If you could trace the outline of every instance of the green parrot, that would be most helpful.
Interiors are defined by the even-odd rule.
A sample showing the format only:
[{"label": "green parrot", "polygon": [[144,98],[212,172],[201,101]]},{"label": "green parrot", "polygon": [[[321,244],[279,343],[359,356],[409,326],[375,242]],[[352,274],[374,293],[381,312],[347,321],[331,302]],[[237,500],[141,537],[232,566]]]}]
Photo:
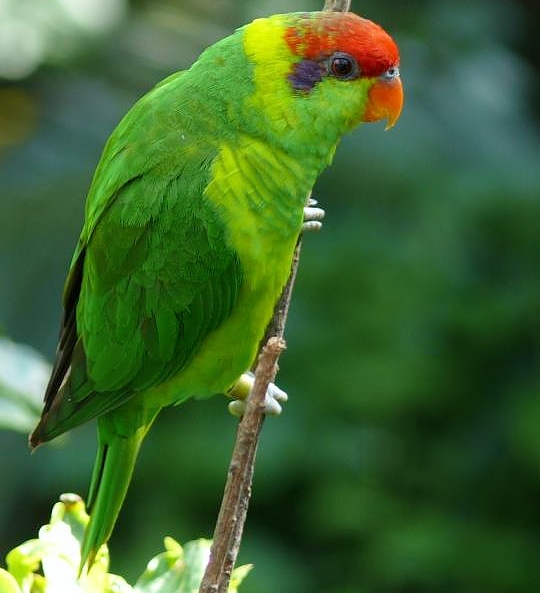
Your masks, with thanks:
[{"label": "green parrot", "polygon": [[352,13],[317,12],[276,15],[255,20],[205,50],[188,70],[172,74],[146,94],[129,111],[107,141],[87,197],[84,226],[72,260],[63,295],[64,312],[56,358],[46,393],[41,419],[29,439],[32,449],[91,419],[97,418],[99,444],[88,500],[91,516],[82,549],[81,567],[90,567],[100,546],[109,539],[125,497],[142,440],[162,407],[229,391],[254,361],[257,349],[289,273],[295,244],[303,226],[307,198],[320,172],[330,164],[340,137],[359,123],[385,119],[390,128],[399,118],[403,100],[397,45],[381,27]]}]

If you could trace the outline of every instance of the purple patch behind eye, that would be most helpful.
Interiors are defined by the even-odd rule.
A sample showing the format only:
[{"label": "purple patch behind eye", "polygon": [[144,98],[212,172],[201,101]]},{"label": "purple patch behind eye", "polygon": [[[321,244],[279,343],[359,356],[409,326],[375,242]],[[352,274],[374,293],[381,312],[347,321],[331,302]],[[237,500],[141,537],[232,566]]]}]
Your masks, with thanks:
[{"label": "purple patch behind eye", "polygon": [[303,60],[294,64],[294,70],[288,77],[294,90],[301,91],[310,91],[315,85],[317,83],[321,81],[326,69],[324,65],[318,62],[311,60]]}]

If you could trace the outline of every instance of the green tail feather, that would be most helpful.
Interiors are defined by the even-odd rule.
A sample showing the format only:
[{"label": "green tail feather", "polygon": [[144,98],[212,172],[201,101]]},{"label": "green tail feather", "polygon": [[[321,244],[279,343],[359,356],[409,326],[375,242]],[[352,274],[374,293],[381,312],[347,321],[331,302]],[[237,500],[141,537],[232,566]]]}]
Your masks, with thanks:
[{"label": "green tail feather", "polygon": [[128,436],[118,434],[114,429],[114,423],[109,415],[102,416],[98,420],[99,448],[97,454],[92,477],[88,499],[88,506],[90,510],[90,519],[86,529],[81,550],[80,573],[87,564],[88,571],[93,563],[100,547],[107,542],[113,530],[127,492],[141,444],[156,415],[152,414],[149,420],[132,434]]}]

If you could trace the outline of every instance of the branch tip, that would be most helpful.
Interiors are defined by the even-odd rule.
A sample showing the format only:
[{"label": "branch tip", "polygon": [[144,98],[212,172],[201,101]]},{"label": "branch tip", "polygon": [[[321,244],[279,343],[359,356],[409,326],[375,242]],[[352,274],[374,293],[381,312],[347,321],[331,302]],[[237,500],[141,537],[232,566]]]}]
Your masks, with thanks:
[{"label": "branch tip", "polygon": [[343,12],[347,12],[350,10],[351,0],[326,0],[324,6],[323,10],[326,11]]}]

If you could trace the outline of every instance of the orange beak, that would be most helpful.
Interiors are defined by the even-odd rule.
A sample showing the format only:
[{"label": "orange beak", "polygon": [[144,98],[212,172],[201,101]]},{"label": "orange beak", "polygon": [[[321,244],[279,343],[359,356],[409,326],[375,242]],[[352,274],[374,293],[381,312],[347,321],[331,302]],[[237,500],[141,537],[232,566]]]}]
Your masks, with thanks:
[{"label": "orange beak", "polygon": [[387,130],[394,126],[400,116],[403,104],[403,90],[400,78],[398,77],[389,80],[381,79],[377,80],[368,93],[368,100],[363,119],[364,122],[375,122],[385,118],[387,122],[385,130]]}]

